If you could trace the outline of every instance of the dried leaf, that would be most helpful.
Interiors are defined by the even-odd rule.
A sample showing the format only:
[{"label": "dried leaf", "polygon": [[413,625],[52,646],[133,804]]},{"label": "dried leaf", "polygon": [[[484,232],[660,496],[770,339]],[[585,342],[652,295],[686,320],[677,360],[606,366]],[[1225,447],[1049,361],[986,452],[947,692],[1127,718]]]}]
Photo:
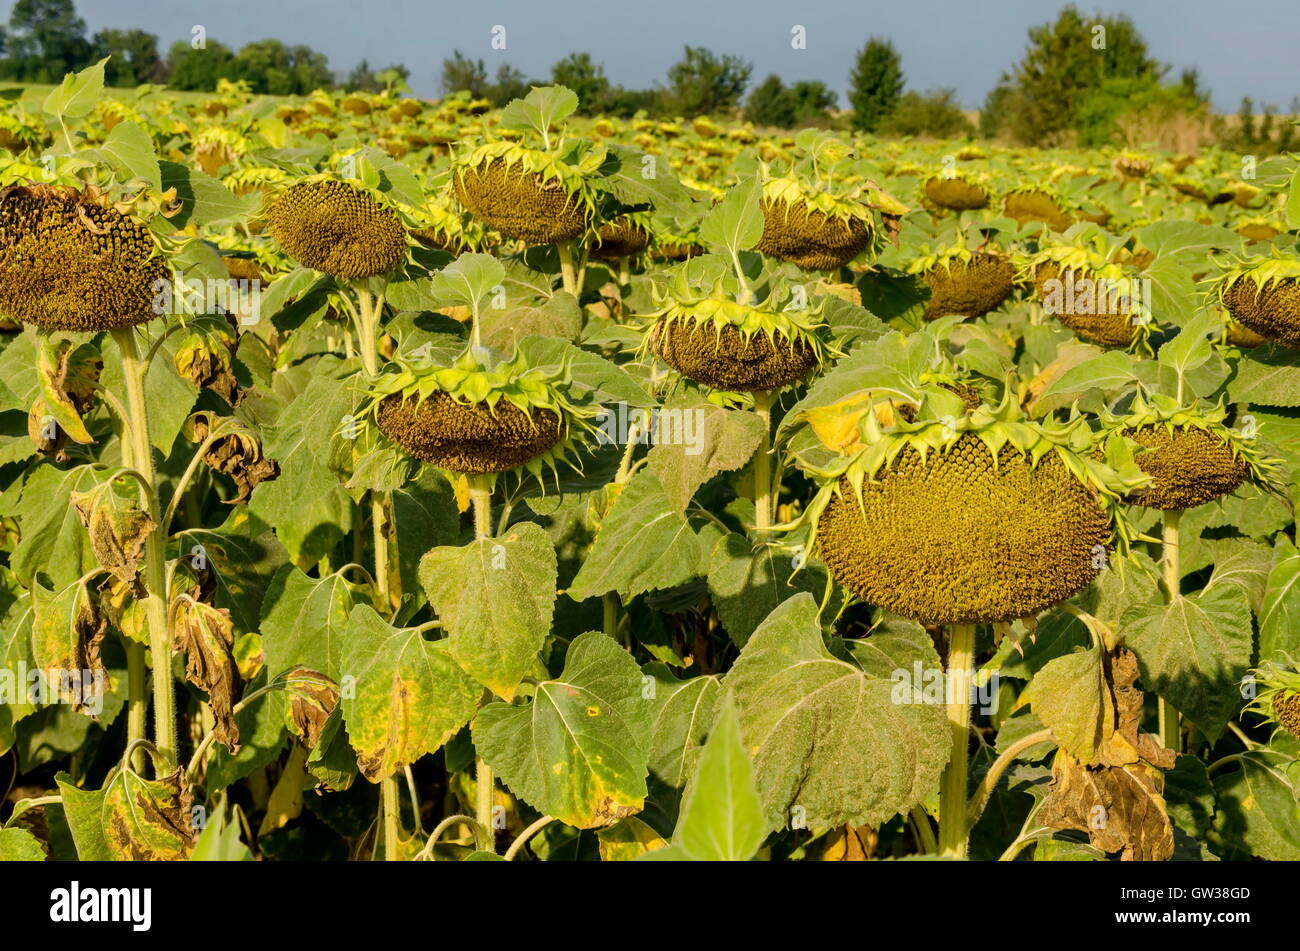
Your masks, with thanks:
[{"label": "dried leaf", "polygon": [[122,860],[168,861],[188,858],[197,837],[192,822],[192,800],[190,791],[184,783],[182,767],[157,781],[148,781],[128,769],[122,770],[104,790],[101,817],[104,838],[113,857]]},{"label": "dried leaf", "polygon": [[1037,817],[1042,824],[1051,828],[1085,831],[1092,845],[1107,853],[1119,853],[1124,861],[1164,861],[1172,857],[1174,848],[1173,831],[1163,796],[1164,774],[1157,768],[1145,763],[1122,767],[1087,767],[1064,750],[1057,750],[1050,789]]},{"label": "dried leaf", "polygon": [[234,635],[230,612],[186,597],[178,600],[173,607],[173,637],[175,648],[187,654],[186,680],[207,693],[215,721],[215,739],[233,753],[239,750],[240,733],[232,710],[243,689],[233,655]]},{"label": "dried leaf", "polygon": [[32,632],[33,656],[42,672],[59,671],[60,682],[47,684],[47,690],[72,700],[74,710],[87,713],[92,707],[91,701],[106,689],[108,678],[101,656],[102,643],[107,633],[107,621],[84,582],[79,581],[53,593],[38,583],[34,584],[32,601],[34,617]]},{"label": "dried leaf", "polygon": [[133,480],[123,475],[100,483],[86,492],[71,492],[70,500],[89,535],[92,550],[100,566],[131,587],[137,599],[145,595],[138,583],[137,576],[144,554],[145,542],[156,526],[152,518],[139,505],[137,488]]},{"label": "dried leaf", "polygon": [[285,674],[286,690],[289,701],[285,717],[286,726],[309,750],[316,747],[330,715],[340,701],[339,685],[326,675],[305,667],[293,667]]}]

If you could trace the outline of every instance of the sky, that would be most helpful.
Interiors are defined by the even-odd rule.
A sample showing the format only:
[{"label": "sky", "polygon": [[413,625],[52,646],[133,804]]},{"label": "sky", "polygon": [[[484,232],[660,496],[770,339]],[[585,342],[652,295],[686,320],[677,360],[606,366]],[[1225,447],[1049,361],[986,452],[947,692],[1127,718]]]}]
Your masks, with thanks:
[{"label": "sky", "polygon": [[[208,36],[234,47],[268,37],[305,44],[327,54],[332,70],[345,73],[364,58],[376,69],[398,61],[407,64],[416,95],[437,96],[441,61],[455,49],[485,61],[490,73],[507,61],[533,79],[545,79],[553,62],[572,51],[588,51],[602,65],[611,81],[629,88],[645,88],[662,81],[687,44],[741,56],[754,64],[753,83],[774,72],[788,81],[817,78],[838,92],[842,107],[855,52],[872,36],[888,36],[899,50],[908,87],[920,90],[952,86],[966,108],[977,108],[1001,74],[1021,56],[1029,27],[1052,19],[1063,4],[1055,0],[621,0],[599,3],[589,0],[345,0],[78,0],[77,8],[90,30],[140,27],[158,35],[162,52],[178,39],[188,40],[195,25],[205,26]],[[1229,4],[1221,0],[1081,0],[1080,10],[1129,14],[1157,59],[1171,65],[1174,78],[1182,68],[1197,67],[1219,111],[1235,111],[1243,95],[1285,109],[1300,92],[1300,58],[1295,49],[1300,31],[1300,0],[1252,0],[1247,4]],[[792,49],[793,27],[805,27],[806,49]],[[492,48],[493,27],[504,27],[505,50]],[[6,22],[13,3],[0,0],[0,14]]]}]

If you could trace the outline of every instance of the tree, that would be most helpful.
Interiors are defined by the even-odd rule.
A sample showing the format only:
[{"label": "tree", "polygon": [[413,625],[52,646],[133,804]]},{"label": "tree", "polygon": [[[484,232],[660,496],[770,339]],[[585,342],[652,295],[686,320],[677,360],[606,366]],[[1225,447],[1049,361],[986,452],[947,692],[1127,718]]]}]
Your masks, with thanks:
[{"label": "tree", "polygon": [[885,117],[893,110],[903,90],[904,79],[901,67],[901,58],[890,41],[873,37],[858,54],[850,78],[849,102],[853,110],[852,121],[854,128],[866,132],[875,132]]},{"label": "tree", "polygon": [[474,99],[484,98],[488,87],[487,71],[482,59],[474,60],[467,57],[458,50],[454,50],[452,57],[443,60],[441,75],[442,94],[447,95],[466,90]]},{"label": "tree", "polygon": [[728,111],[736,106],[749,81],[753,66],[741,58],[729,55],[718,56],[706,48],[686,46],[683,58],[671,67],[668,74],[669,83],[668,106],[673,112],[688,117],[702,114]]},{"label": "tree", "polygon": [[394,64],[377,73],[373,71],[367,60],[363,59],[349,74],[344,84],[344,89],[348,91],[382,92],[398,82],[406,82],[409,78],[409,69],[403,64]]},{"label": "tree", "polygon": [[517,98],[522,98],[528,94],[533,84],[521,71],[503,62],[498,68],[493,82],[486,89],[484,95],[497,107],[503,106]]},{"label": "tree", "polygon": [[17,0],[11,12],[8,34],[8,52],[3,69],[7,78],[28,82],[49,83],[59,82],[66,73],[79,70],[91,62],[92,48],[85,36],[85,23],[77,14],[72,0]]},{"label": "tree", "polygon": [[1077,128],[1080,108],[1089,95],[1111,79],[1140,79],[1151,85],[1158,84],[1166,68],[1148,54],[1147,45],[1128,16],[1101,16],[1087,22],[1073,5],[1063,8],[1055,22],[1030,28],[1028,49],[1007,78],[1017,89],[1017,107],[1010,119],[1011,130],[1021,142],[1043,145],[1054,144],[1063,132]]},{"label": "tree", "polygon": [[156,36],[141,29],[122,30],[105,28],[92,37],[93,58],[111,57],[105,65],[105,81],[107,86],[122,87],[134,87],[144,83],[159,81],[163,72],[163,65],[159,57]]},{"label": "tree", "polygon": [[746,103],[745,115],[748,120],[758,125],[788,128],[824,120],[828,109],[835,105],[836,95],[821,81],[799,81],[788,88],[778,76],[772,73],[752,91]]},{"label": "tree", "polygon": [[604,72],[602,65],[594,63],[589,53],[575,51],[557,62],[552,66],[551,77],[552,83],[567,87],[577,94],[579,99],[579,113],[590,115],[602,111],[602,105],[606,100],[611,86]]},{"label": "tree", "polygon": [[974,132],[974,127],[957,102],[955,89],[945,88],[924,93],[910,91],[901,96],[892,111],[878,127],[880,134],[891,136],[927,136],[937,138],[950,138],[968,135]]},{"label": "tree", "polygon": [[220,79],[234,79],[239,77],[239,65],[232,50],[218,41],[208,39],[204,48],[195,49],[188,41],[177,41],[169,50],[167,58],[168,85],[179,90],[213,91]]},{"label": "tree", "polygon": [[280,95],[305,94],[317,88],[327,88],[333,86],[333,77],[326,56],[304,45],[289,47],[278,39],[267,39],[246,44],[235,57],[239,78],[246,79],[254,93]]}]

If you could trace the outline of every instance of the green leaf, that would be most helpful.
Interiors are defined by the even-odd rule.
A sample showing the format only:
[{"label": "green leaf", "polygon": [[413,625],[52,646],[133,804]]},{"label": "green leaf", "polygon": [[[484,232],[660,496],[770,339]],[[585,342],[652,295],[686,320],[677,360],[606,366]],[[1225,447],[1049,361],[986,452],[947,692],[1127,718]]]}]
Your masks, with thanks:
[{"label": "green leaf", "polygon": [[1168,605],[1136,606],[1125,612],[1121,622],[1122,637],[1138,658],[1143,684],[1170,702],[1212,741],[1217,740],[1229,720],[1242,705],[1241,682],[1250,664],[1253,638],[1250,609],[1246,595],[1238,586],[1223,584],[1189,597],[1181,595]]},{"label": "green leaf", "polygon": [[752,175],[731,188],[721,201],[711,209],[700,224],[699,232],[701,240],[712,249],[725,249],[733,255],[754,248],[762,237],[764,219],[760,204],[762,186],[757,175]]},{"label": "green leaf", "polygon": [[474,716],[482,689],[452,660],[445,641],[426,641],[417,630],[392,627],[369,606],[357,605],[349,617],[341,669],[343,678],[353,678],[353,690],[341,679],[343,716],[360,771],[372,782],[379,782],[401,767],[437,750]]},{"label": "green leaf", "polygon": [[417,478],[392,491],[393,527],[396,537],[395,551],[390,555],[398,563],[403,592],[414,592],[420,590],[418,554],[427,550],[431,544],[442,545],[454,544],[459,534],[460,520],[451,486],[434,471],[425,468]]},{"label": "green leaf", "polygon": [[1292,229],[1300,229],[1300,166],[1298,166],[1292,177],[1288,193],[1286,205],[1286,214],[1288,226]]},{"label": "green leaf", "polygon": [[657,215],[676,216],[687,213],[692,201],[690,194],[677,178],[668,159],[664,156],[649,155],[626,145],[610,144],[610,152],[616,159],[613,169],[606,169],[605,181],[619,201],[627,205],[652,204]]},{"label": "green leaf", "polygon": [[189,559],[192,567],[205,565],[215,586],[213,604],[230,612],[235,632],[241,634],[259,630],[263,606],[269,604],[267,593],[277,572],[287,560],[287,553],[273,532],[254,518],[241,506],[234,510],[223,525],[215,529],[198,528],[187,530],[180,539],[181,547],[180,555]]},{"label": "green leaf", "polygon": [[699,861],[748,861],[759,851],[771,828],[756,786],[754,766],[742,743],[739,718],[730,697],[724,699],[701,755],[695,774],[685,795],[681,815],[672,837],[672,858],[687,858]]},{"label": "green leaf", "polygon": [[1287,535],[1280,532],[1275,541],[1271,563],[1258,616],[1259,638],[1259,659],[1262,664],[1270,660],[1281,661],[1283,651],[1300,657],[1300,552]]},{"label": "green leaf", "polygon": [[1160,364],[1173,370],[1179,380],[1185,380],[1188,374],[1208,362],[1214,354],[1208,335],[1220,331],[1221,322],[1217,311],[1206,310],[1188,322],[1176,336],[1161,346],[1157,359]]},{"label": "green leaf", "polygon": [[45,861],[47,856],[44,844],[28,830],[16,827],[0,828],[0,861],[6,862],[17,861]]},{"label": "green leaf", "polygon": [[[149,426],[152,445],[165,457],[169,455],[178,436],[195,403],[200,389],[194,383],[178,374],[174,359],[175,349],[180,335],[174,334],[159,346],[158,354],[147,366],[144,388],[149,417]],[[126,404],[125,381],[123,376],[120,354],[116,346],[105,346],[103,350],[104,365],[100,382],[115,393]]]},{"label": "green leaf", "polygon": [[667,784],[677,789],[683,788],[693,773],[702,745],[714,718],[714,706],[720,691],[720,682],[716,676],[700,676],[685,680],[678,680],[664,664],[652,663],[645,668],[646,674],[654,678],[654,694],[655,710],[648,763],[652,772]]},{"label": "green leaf", "polygon": [[[169,161],[160,161],[160,190],[176,189],[176,199],[182,206],[178,214],[167,221],[178,230],[190,225],[205,225],[247,218],[257,210],[260,200],[256,192],[237,197],[221,182],[197,169]],[[308,269],[303,269],[314,282],[317,275]],[[285,276],[276,280],[272,286],[278,289]],[[266,314],[273,317],[276,310],[267,306]],[[271,294],[270,290],[263,300],[264,307]],[[283,290],[288,290],[293,282],[288,282]]]},{"label": "green leaf", "polygon": [[1091,359],[1086,360],[1062,374],[1045,389],[1038,399],[1045,399],[1050,396],[1065,394],[1082,394],[1093,388],[1097,388],[1108,394],[1122,391],[1141,379],[1139,360],[1125,351],[1113,350]]},{"label": "green leaf", "polygon": [[713,547],[708,570],[709,592],[722,624],[733,643],[742,648],[755,629],[780,604],[801,592],[807,592],[819,599],[825,594],[827,580],[825,569],[820,564],[806,565],[797,572],[793,571],[793,554],[769,543],[755,547],[745,536],[730,532]]},{"label": "green leaf", "polygon": [[1104,674],[1100,650],[1095,644],[1084,650],[1074,652],[1051,660],[1036,674],[1025,692],[1025,697],[1042,723],[1051,729],[1060,746],[1077,759],[1090,765],[1096,762],[1101,744],[1115,728],[1114,715]]},{"label": "green leaf", "polygon": [[605,826],[641,810],[646,794],[647,761],[653,710],[641,673],[632,657],[611,638],[593,631],[576,637],[570,644],[561,676],[537,685],[532,703],[517,706],[495,701],[481,709],[472,726],[475,747],[515,794],[539,811],[580,829]]},{"label": "green leaf", "polygon": [[656,442],[648,454],[649,466],[658,476],[676,511],[684,513],[695,491],[712,477],[720,473],[740,469],[748,463],[762,441],[764,423],[755,413],[728,409],[697,398],[668,403],[655,414]]},{"label": "green leaf", "polygon": [[571,378],[570,397],[587,396],[591,401],[604,404],[626,403],[630,407],[654,407],[659,402],[639,384],[625,369],[597,354],[580,348],[564,340],[553,337],[527,336],[518,342],[519,351],[527,360],[529,366],[553,373],[568,372]]},{"label": "green leaf", "polygon": [[78,790],[63,772],[56,776],[79,858],[83,861],[121,860],[172,860],[189,857],[194,838],[188,798],[183,791],[181,770],[156,780],[144,779],[128,767],[116,772],[101,791]]},{"label": "green leaf", "polygon": [[1238,362],[1236,374],[1229,386],[1229,393],[1232,401],[1268,406],[1289,407],[1300,407],[1300,363],[1295,352],[1276,346],[1266,346],[1253,349]]},{"label": "green leaf", "polygon": [[464,254],[436,274],[430,281],[430,291],[441,305],[459,305],[469,307],[476,315],[504,282],[505,270],[498,258],[487,254]]},{"label": "green leaf", "polygon": [[76,849],[77,856],[80,861],[112,861],[115,857],[108,845],[101,822],[101,818],[104,802],[104,792],[96,790],[83,790],[76,786],[66,772],[60,772],[54,777],[60,792],[64,812]]},{"label": "green leaf", "polygon": [[61,84],[47,95],[42,106],[43,111],[58,118],[82,118],[92,111],[104,88],[104,67],[110,57],[106,57],[79,72],[66,74]]},{"label": "green leaf", "polygon": [[295,666],[302,666],[325,674],[337,682],[344,672],[343,661],[350,615],[363,598],[354,586],[338,573],[319,579],[309,577],[292,565],[285,565],[275,574],[267,590],[261,624],[267,671],[272,678]]},{"label": "green leaf", "polygon": [[162,177],[158,158],[152,137],[141,124],[123,120],[114,127],[98,151],[104,154],[117,172],[123,177],[123,181],[142,180],[156,190],[162,191]]},{"label": "green leaf", "polygon": [[533,88],[524,98],[513,100],[502,109],[499,123],[505,128],[522,130],[531,128],[544,138],[555,124],[573,114],[579,105],[578,95],[564,86],[553,85]]},{"label": "green leaf", "polygon": [[240,822],[227,820],[222,809],[209,817],[200,834],[190,857],[190,861],[254,861],[254,855],[240,838]]},{"label": "green leaf", "polygon": [[832,655],[823,644],[816,603],[810,594],[801,594],[783,603],[754,633],[723,683],[735,691],[746,749],[751,753],[767,817],[775,825],[783,825],[792,808],[799,807],[809,827],[878,824],[913,807],[931,794],[947,761],[950,735],[944,707],[924,702],[918,685],[876,676]]},{"label": "green leaf", "polygon": [[647,469],[640,472],[625,486],[602,523],[591,551],[568,589],[568,596],[576,601],[617,590],[626,603],[639,593],[673,587],[693,579],[703,554],[699,541],[684,516],[677,512],[655,473]]},{"label": "green leaf", "polygon": [[1300,861],[1300,801],[1293,780],[1285,770],[1285,762],[1300,755],[1300,744],[1291,741],[1285,750],[1261,749],[1243,754],[1237,769],[1227,769],[1213,776],[1219,811],[1215,819],[1216,832],[1241,858],[1254,857],[1272,861]]},{"label": "green leaf", "polygon": [[533,668],[550,629],[556,597],[557,557],[550,539],[540,526],[526,522],[511,527],[503,536],[475,541],[463,547],[440,547],[431,549],[420,559],[419,579],[431,603],[449,634],[449,653],[464,670],[503,699],[511,700],[521,680]]},{"label": "green leaf", "polygon": [[73,492],[87,492],[98,483],[100,476],[90,464],[64,471],[50,464],[42,464],[28,477],[14,514],[18,522],[21,537],[11,557],[11,566],[20,583],[30,588],[36,572],[44,572],[56,586],[72,583],[97,565],[88,536],[70,499]]}]

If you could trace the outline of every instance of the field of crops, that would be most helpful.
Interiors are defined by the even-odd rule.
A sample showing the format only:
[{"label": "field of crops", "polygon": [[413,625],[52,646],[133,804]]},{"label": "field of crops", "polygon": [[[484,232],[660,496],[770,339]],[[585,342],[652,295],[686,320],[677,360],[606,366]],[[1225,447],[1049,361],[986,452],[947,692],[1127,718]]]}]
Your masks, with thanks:
[{"label": "field of crops", "polygon": [[1016,149],[805,130],[792,135],[704,117],[674,122],[577,117],[573,92],[545,86],[499,110],[463,96],[432,102],[362,93],[256,100],[230,84],[211,96],[104,90],[101,63],[49,92],[0,106],[0,860],[839,860],[930,857],[1015,861],[1300,859],[1300,568],[1292,506],[1300,486],[1300,194],[1294,157]]}]

